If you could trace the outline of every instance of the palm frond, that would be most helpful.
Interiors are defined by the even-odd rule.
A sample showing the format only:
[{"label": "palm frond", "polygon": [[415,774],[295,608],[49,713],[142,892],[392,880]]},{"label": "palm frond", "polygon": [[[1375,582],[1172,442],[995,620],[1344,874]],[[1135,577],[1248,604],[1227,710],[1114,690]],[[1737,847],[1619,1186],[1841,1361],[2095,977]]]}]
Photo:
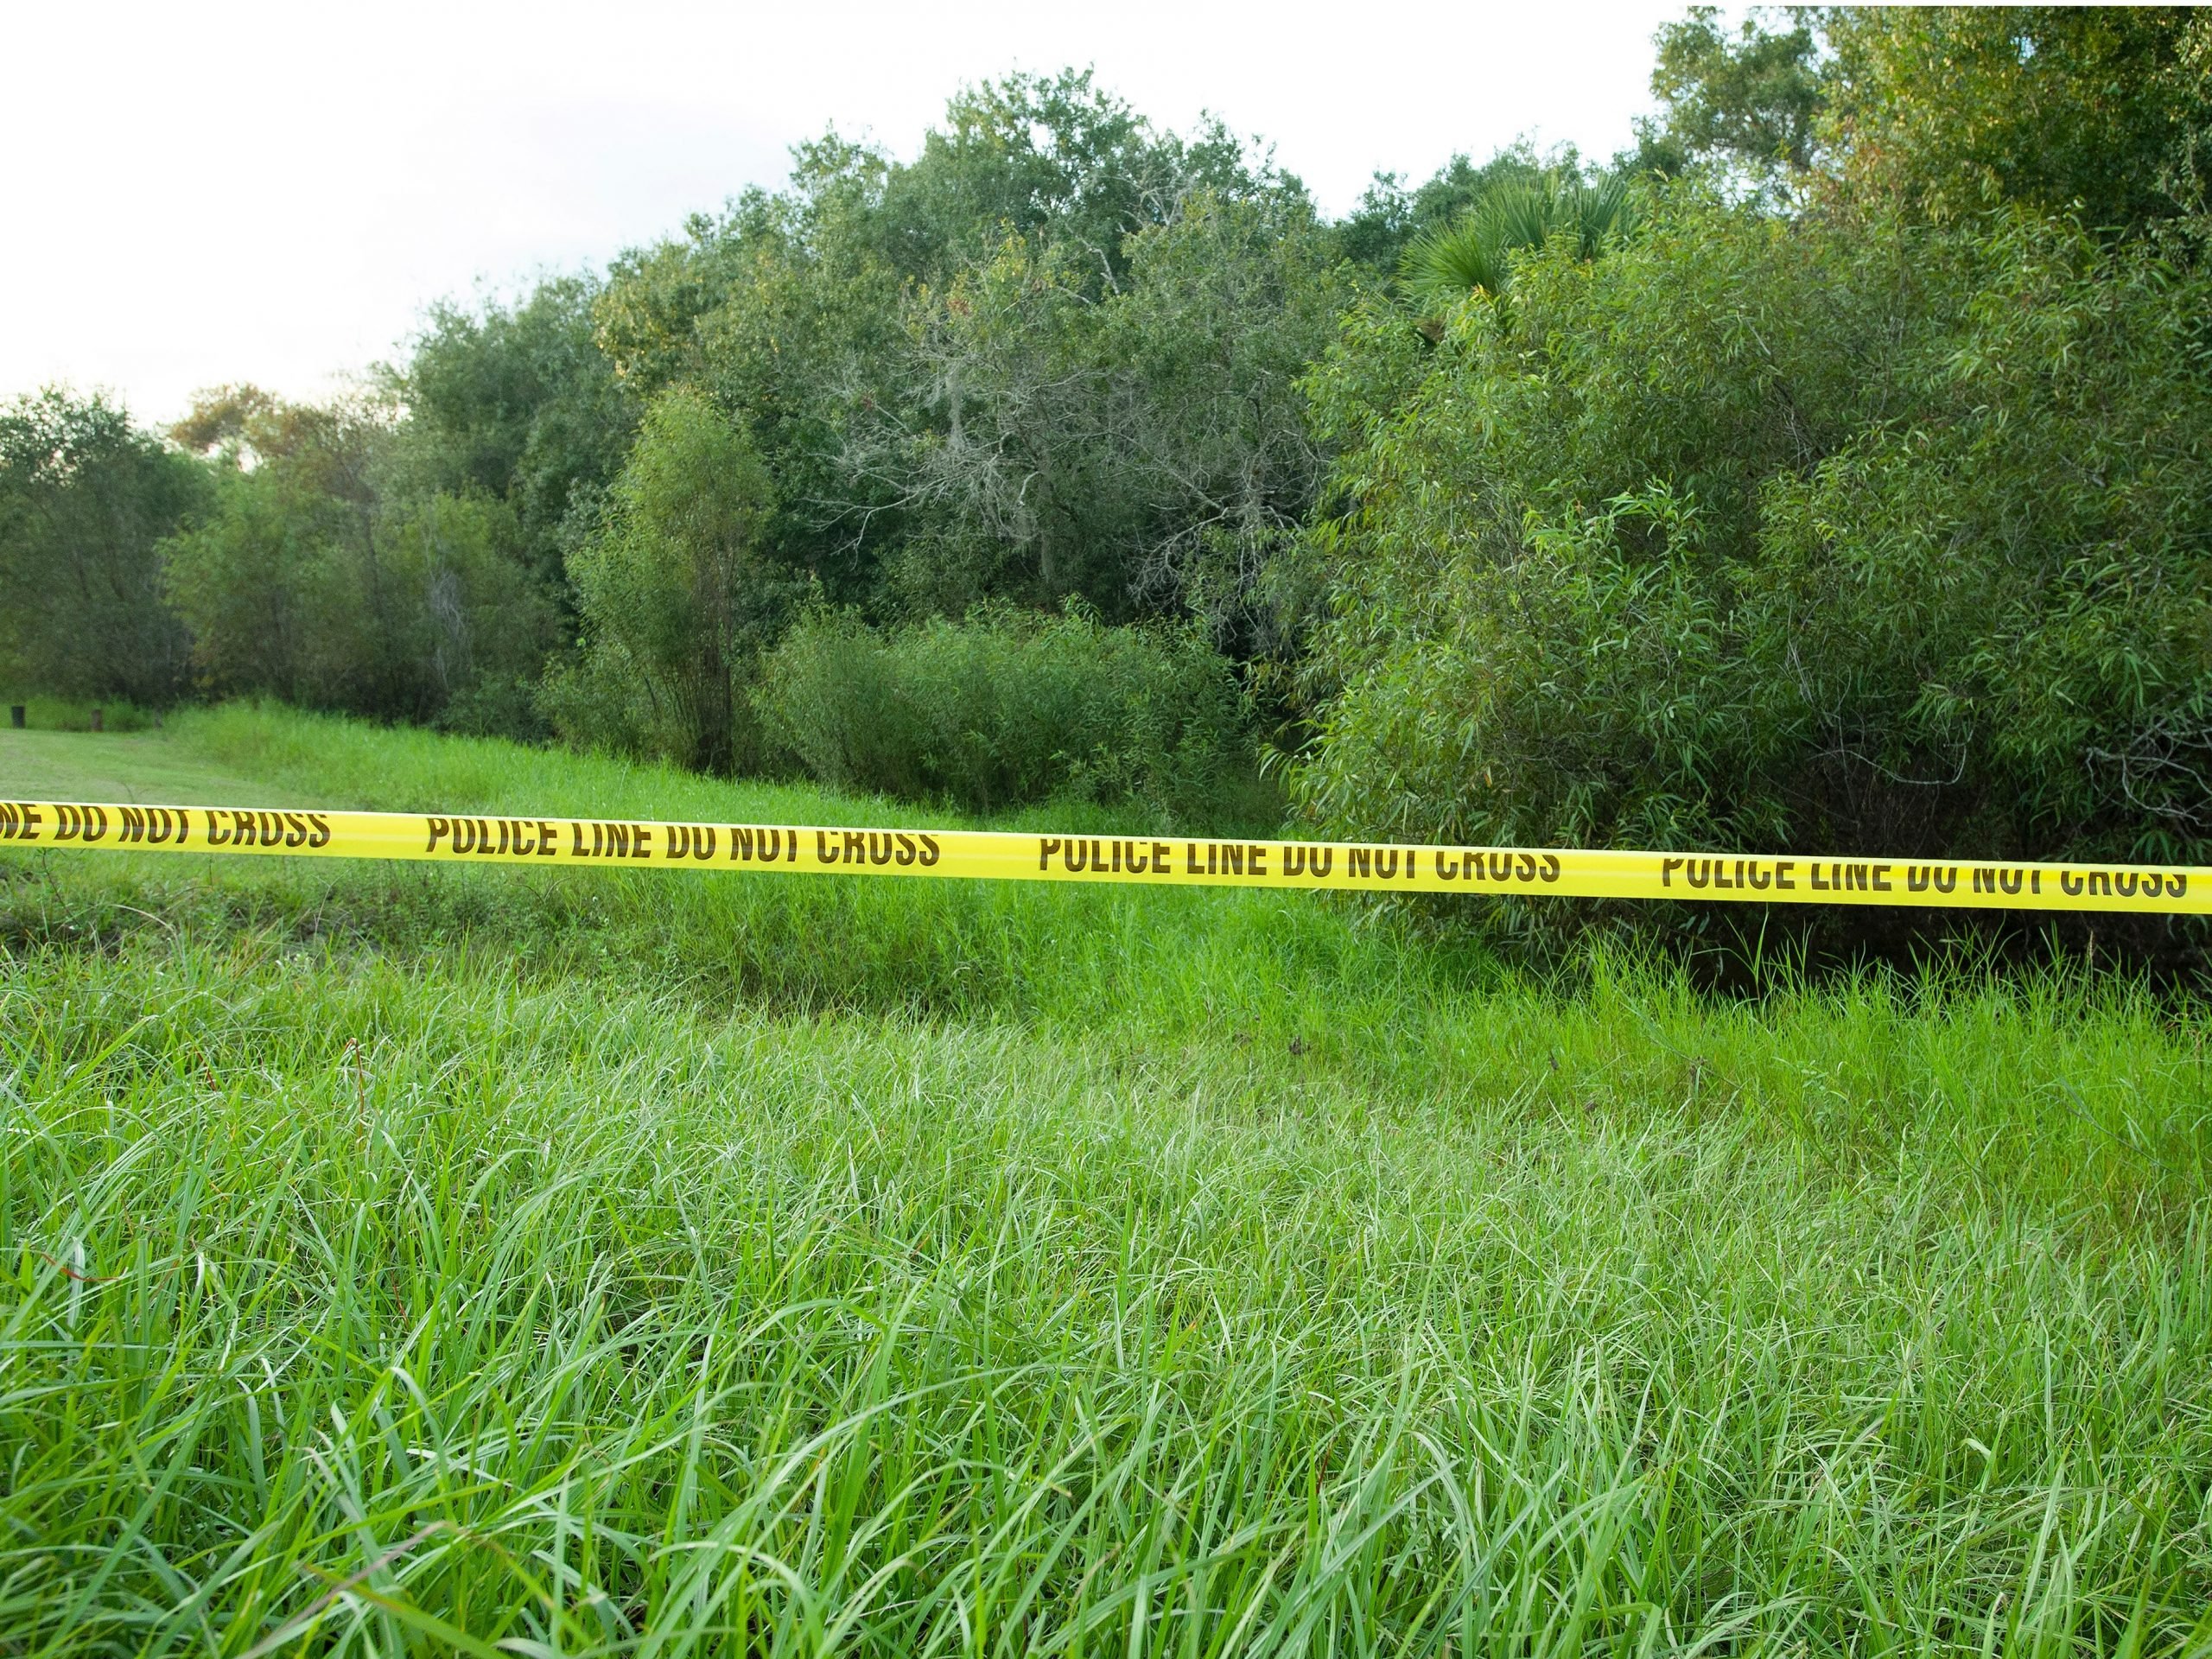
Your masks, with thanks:
[{"label": "palm frond", "polygon": [[1501,291],[1507,277],[1503,251],[1497,245],[1487,226],[1471,215],[1423,233],[1407,247],[1401,261],[1401,280],[1408,291],[1426,305],[1445,306],[1476,290]]},{"label": "palm frond", "polygon": [[1452,223],[1426,231],[1408,245],[1401,260],[1400,281],[1408,297],[1426,315],[1433,315],[1476,291],[1501,295],[1510,280],[1510,254],[1518,250],[1543,247],[1556,234],[1573,235],[1580,258],[1597,258],[1608,240],[1631,232],[1637,219],[1634,194],[1627,179],[1613,176],[1593,184],[1550,178],[1500,184]]}]

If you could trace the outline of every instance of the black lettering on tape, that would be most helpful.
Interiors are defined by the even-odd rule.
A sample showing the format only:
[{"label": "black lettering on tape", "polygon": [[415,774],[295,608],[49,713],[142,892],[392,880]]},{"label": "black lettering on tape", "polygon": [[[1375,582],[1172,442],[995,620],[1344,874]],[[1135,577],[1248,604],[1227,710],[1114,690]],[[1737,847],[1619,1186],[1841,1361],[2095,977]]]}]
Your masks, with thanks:
[{"label": "black lettering on tape", "polygon": [[188,829],[188,817],[181,810],[156,807],[141,808],[122,807],[118,811],[118,843],[141,843],[151,846],[165,845],[174,834],[181,845]]},{"label": "black lettering on tape", "polygon": [[99,806],[57,804],[54,809],[55,823],[54,840],[58,842],[74,841],[86,844],[94,844],[105,838],[110,828],[105,811]]}]

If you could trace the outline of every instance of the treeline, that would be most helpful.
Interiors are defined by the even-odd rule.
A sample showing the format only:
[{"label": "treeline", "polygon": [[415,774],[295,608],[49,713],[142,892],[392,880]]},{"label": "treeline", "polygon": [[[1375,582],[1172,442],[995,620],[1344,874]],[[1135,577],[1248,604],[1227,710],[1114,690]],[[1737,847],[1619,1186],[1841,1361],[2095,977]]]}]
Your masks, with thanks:
[{"label": "treeline", "polygon": [[1070,789],[1142,796],[1187,817],[1265,741],[1305,817],[1333,833],[1469,841],[2202,861],[2212,836],[2212,287],[2204,257],[2212,25],[2183,10],[1806,10],[1726,29],[1706,10],[1661,30],[1653,82],[1662,110],[1610,163],[1519,149],[1375,186],[1349,217],[1325,219],[1299,181],[1222,126],[1165,132],[1080,73],[963,92],[909,162],[830,136],[797,150],[791,176],[593,275],[544,281],[513,303],[435,307],[404,357],[345,400],[307,409],[232,387],[156,438],[101,401],[40,393],[0,418],[0,678],[134,700],[259,693],[379,717],[608,746],[724,771],[804,766],[842,782],[996,804]]}]

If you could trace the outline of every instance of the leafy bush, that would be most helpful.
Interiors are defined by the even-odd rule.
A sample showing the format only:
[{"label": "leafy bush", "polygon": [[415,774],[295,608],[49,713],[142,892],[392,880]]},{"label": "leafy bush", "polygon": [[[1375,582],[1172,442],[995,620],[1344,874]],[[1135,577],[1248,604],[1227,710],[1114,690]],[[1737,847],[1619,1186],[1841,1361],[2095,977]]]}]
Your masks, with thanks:
[{"label": "leafy bush", "polygon": [[51,387],[0,410],[0,676],[16,684],[88,702],[127,700],[157,708],[171,702],[182,686],[189,644],[182,624],[163,600],[156,549],[161,539],[205,504],[209,485],[201,467],[132,426],[125,411],[98,396],[82,399]]},{"label": "leafy bush", "polygon": [[1186,821],[1217,808],[1250,772],[1246,703],[1228,663],[1191,632],[1105,625],[1073,607],[1055,618],[995,608],[976,612],[964,624],[937,620],[887,637],[848,615],[819,613],[803,620],[766,660],[757,701],[770,733],[823,783],[914,799],[946,798],[971,810],[989,811],[1058,796],[1145,802],[1169,821]]},{"label": "leafy bush", "polygon": [[535,727],[529,696],[553,636],[554,607],[523,565],[520,531],[512,508],[474,488],[457,493],[407,489],[397,477],[391,411],[352,400],[323,406],[285,405],[245,387],[211,395],[175,435],[215,454],[217,486],[213,511],[162,546],[167,595],[191,627],[194,664],[202,687],[219,695],[266,694],[311,707],[486,734],[526,734]]},{"label": "leafy bush", "polygon": [[168,595],[193,628],[194,660],[202,685],[219,695],[269,693],[308,707],[412,721],[480,734],[523,734],[533,725],[529,690],[551,631],[551,610],[517,561],[513,517],[505,505],[478,496],[432,495],[359,515],[340,500],[313,499],[269,467],[226,480],[209,522],[175,538],[165,546]]},{"label": "leafy bush", "polygon": [[539,701],[557,730],[572,743],[667,759],[693,768],[722,773],[748,769],[760,760],[758,738],[741,683],[798,592],[792,575],[772,566],[762,555],[763,526],[774,505],[772,484],[747,435],[693,388],[677,386],[652,405],[601,524],[569,562],[582,629],[577,656],[549,674]]},{"label": "leafy bush", "polygon": [[1294,778],[1303,805],[1335,830],[1468,842],[2202,861],[2212,849],[2212,416],[2202,319],[2212,315],[2212,277],[2140,245],[2101,246],[2069,224],[2018,217],[1953,231],[1760,218],[1685,196],[1611,259],[1586,264],[1560,244],[1519,257],[1510,301],[1469,300],[1433,354],[1397,320],[1363,315],[1315,379],[1315,394],[1351,448],[1339,474],[1339,512],[1309,549],[1338,583],[1332,613],[1313,630],[1307,685],[1319,730]]}]

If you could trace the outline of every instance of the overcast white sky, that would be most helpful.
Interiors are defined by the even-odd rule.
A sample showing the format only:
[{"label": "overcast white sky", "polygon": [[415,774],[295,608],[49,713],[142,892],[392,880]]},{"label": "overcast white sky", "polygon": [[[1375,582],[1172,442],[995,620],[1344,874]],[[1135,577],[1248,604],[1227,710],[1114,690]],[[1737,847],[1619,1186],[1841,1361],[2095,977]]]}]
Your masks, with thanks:
[{"label": "overcast white sky", "polygon": [[790,143],[832,124],[907,154],[962,81],[1084,64],[1156,121],[1182,128],[1204,108],[1269,140],[1331,213],[1347,210],[1376,168],[1424,177],[1455,149],[1481,156],[1522,134],[1606,156],[1629,143],[1631,116],[1647,109],[1651,34],[1680,3],[1254,5],[1116,0],[1092,7],[989,3],[801,4],[569,3],[128,4],[0,0],[0,396],[56,379],[120,393],[143,420],[167,422],[201,385],[245,379],[298,397],[394,350],[432,298],[511,288],[535,270],[595,264],[753,184],[780,181]]}]

